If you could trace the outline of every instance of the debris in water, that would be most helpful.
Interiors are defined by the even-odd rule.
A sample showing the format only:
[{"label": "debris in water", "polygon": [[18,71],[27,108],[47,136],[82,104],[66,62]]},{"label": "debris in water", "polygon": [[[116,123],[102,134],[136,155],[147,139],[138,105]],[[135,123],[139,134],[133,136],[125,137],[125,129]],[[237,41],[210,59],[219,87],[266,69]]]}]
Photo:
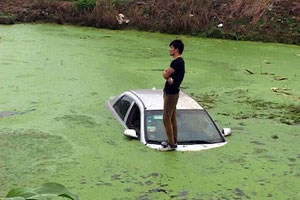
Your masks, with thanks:
[{"label": "debris in water", "polygon": [[152,189],[148,191],[149,193],[158,192],[162,192],[166,194],[169,193],[164,189],[159,188],[156,188]]},{"label": "debris in water", "polygon": [[276,135],[273,135],[272,138],[273,139],[277,139],[280,138]]},{"label": "debris in water", "polygon": [[250,74],[254,74],[251,70],[247,69],[245,70]]},{"label": "debris in water", "polygon": [[287,88],[280,89],[282,88],[280,88],[272,87],[271,89],[274,93],[279,94],[291,95],[291,93],[285,91],[287,90],[291,90]]},{"label": "debris in water", "polygon": [[260,73],[263,75],[276,75],[274,73],[262,72],[264,73]]},{"label": "debris in water", "polygon": [[265,64],[271,64],[271,62],[267,60],[264,60]]},{"label": "debris in water", "polygon": [[287,80],[289,78],[284,77],[280,77],[274,76],[274,80],[282,81],[283,80]]}]

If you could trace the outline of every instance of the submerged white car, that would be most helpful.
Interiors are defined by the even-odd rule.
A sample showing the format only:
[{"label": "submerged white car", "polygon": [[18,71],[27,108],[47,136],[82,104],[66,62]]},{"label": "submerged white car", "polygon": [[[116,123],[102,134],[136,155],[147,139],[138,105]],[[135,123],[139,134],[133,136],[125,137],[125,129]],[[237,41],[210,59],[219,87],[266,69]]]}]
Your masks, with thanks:
[{"label": "submerged white car", "polygon": [[[133,90],[127,91],[116,97],[109,98],[107,105],[110,111],[113,115],[121,124],[125,128],[124,135],[130,137],[136,138],[148,147],[159,150],[163,148],[160,142],[168,140],[167,139],[163,123],[163,90],[143,89],[145,90]],[[195,151],[214,148],[222,146],[226,144],[225,136],[232,134],[230,128],[225,128],[220,131],[206,110],[192,98],[183,92],[180,92],[176,111],[178,131],[177,140],[177,151]]]}]

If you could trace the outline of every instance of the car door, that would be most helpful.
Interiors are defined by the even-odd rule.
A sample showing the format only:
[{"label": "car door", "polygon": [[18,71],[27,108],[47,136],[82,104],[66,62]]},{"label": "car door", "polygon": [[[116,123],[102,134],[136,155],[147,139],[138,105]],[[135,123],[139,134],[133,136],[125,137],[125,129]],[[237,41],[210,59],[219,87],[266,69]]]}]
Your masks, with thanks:
[{"label": "car door", "polygon": [[125,95],[121,97],[113,106],[113,107],[121,121],[123,122],[123,125],[125,125],[124,121],[125,121],[128,114],[127,114],[129,110],[132,106],[133,101],[129,96]]},{"label": "car door", "polygon": [[139,108],[135,102],[132,102],[132,106],[129,109],[128,116],[127,114],[126,121],[126,125],[128,129],[134,129],[139,137],[140,133],[141,127],[141,113]]}]

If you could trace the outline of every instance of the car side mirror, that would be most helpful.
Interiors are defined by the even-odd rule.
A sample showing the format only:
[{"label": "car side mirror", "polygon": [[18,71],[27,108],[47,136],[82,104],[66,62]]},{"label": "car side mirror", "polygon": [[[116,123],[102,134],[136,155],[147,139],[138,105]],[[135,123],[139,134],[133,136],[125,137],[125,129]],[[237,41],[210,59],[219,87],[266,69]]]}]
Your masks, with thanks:
[{"label": "car side mirror", "polygon": [[135,130],[133,129],[127,129],[124,131],[124,135],[129,137],[138,138]]},{"label": "car side mirror", "polygon": [[222,133],[225,137],[231,135],[232,132],[230,128],[223,128],[222,131]]}]

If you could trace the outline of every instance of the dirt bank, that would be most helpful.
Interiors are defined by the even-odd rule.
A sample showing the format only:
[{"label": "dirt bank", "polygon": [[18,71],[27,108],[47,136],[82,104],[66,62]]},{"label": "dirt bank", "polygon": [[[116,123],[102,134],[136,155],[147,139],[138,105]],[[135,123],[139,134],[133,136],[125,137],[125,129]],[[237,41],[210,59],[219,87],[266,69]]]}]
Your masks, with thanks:
[{"label": "dirt bank", "polygon": [[[296,44],[300,44],[300,1],[290,0],[255,0],[251,1],[241,0],[225,0],[207,1],[187,0],[179,1],[150,0],[138,1],[139,0],[123,1],[99,0],[93,5],[89,7],[85,4],[81,5],[77,2],[48,0],[2,0],[0,3],[0,15],[6,18],[1,23],[13,22],[44,22],[67,23],[105,28],[114,29],[118,29],[131,28],[141,30],[166,32],[169,33],[197,35],[208,37],[233,39],[236,40],[252,40]],[[88,0],[84,2],[95,1],[93,0]]]}]

